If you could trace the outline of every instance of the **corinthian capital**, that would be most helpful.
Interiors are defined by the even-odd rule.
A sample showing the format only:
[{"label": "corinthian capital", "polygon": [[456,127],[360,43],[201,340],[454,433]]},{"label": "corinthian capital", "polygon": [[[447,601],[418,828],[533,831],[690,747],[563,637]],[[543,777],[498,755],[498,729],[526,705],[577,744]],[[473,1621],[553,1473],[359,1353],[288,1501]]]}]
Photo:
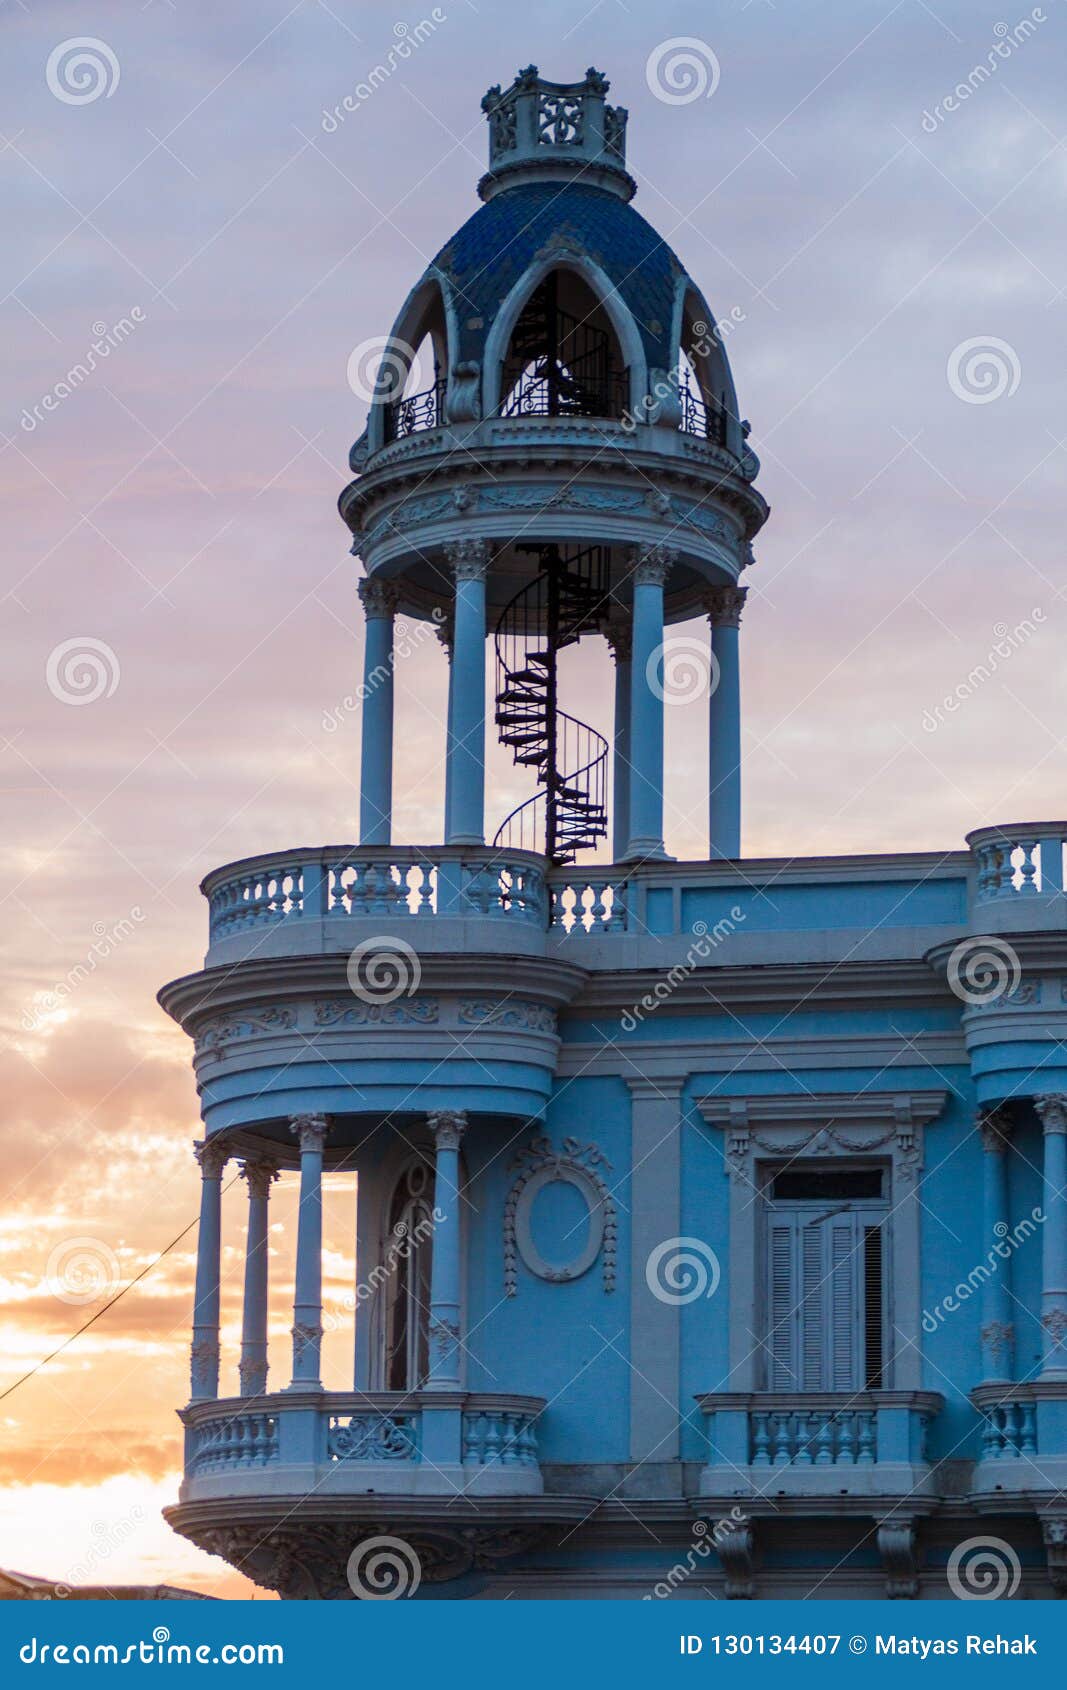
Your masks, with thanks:
[{"label": "corinthian capital", "polygon": [[270,1185],[279,1179],[279,1171],[277,1165],[271,1160],[264,1158],[247,1158],[240,1163],[240,1172],[247,1182],[250,1198],[268,1197]]},{"label": "corinthian capital", "polygon": [[748,589],[731,586],[723,586],[710,589],[704,597],[704,607],[713,628],[720,627],[739,627],[742,613],[747,596]]},{"label": "corinthian capital", "polygon": [[1067,1095],[1058,1093],[1051,1093],[1033,1097],[1034,1106],[1046,1134],[1067,1134]]},{"label": "corinthian capital", "polygon": [[218,1180],[221,1176],[224,1167],[230,1156],[229,1150],[223,1140],[209,1138],[201,1141],[194,1141],[193,1148],[204,1180]]},{"label": "corinthian capital", "polygon": [[635,584],[643,584],[664,585],[679,555],[679,548],[662,544],[658,544],[648,548],[633,547],[631,555],[631,571]]},{"label": "corinthian capital", "polygon": [[992,1154],[1003,1154],[1009,1149],[1014,1130],[1014,1123],[1005,1109],[991,1109],[979,1116],[978,1126],[984,1152]]},{"label": "corinthian capital", "polygon": [[291,1117],[289,1125],[291,1133],[297,1138],[301,1152],[322,1152],[329,1132],[329,1119],[323,1114],[304,1114]]},{"label": "corinthian capital", "polygon": [[428,1112],[427,1120],[438,1150],[457,1150],[467,1129],[468,1118],[465,1111],[440,1110]]},{"label": "corinthian capital", "polygon": [[490,548],[488,541],[479,539],[465,539],[446,544],[445,549],[448,565],[456,581],[467,580],[479,580],[484,578],[488,567]]},{"label": "corinthian capital", "polygon": [[602,623],[603,632],[616,665],[629,663],[632,659],[632,619],[628,616],[617,616],[613,615]]},{"label": "corinthian capital", "polygon": [[358,582],[357,589],[367,619],[392,617],[395,613],[398,599],[397,589],[392,583],[369,577]]}]

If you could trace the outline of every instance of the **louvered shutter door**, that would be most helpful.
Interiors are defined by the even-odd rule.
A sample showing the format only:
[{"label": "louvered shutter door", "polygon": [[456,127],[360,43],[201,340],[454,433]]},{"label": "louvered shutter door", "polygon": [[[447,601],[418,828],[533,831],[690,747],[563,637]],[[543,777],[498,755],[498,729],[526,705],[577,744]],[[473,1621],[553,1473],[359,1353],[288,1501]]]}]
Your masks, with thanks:
[{"label": "louvered shutter door", "polygon": [[801,1346],[800,1388],[807,1391],[823,1389],[823,1361],[827,1334],[823,1229],[816,1225],[808,1224],[800,1226],[801,1298],[799,1317]]},{"label": "louvered shutter door", "polygon": [[860,1383],[858,1362],[858,1309],[857,1286],[860,1264],[856,1248],[857,1232],[854,1215],[841,1215],[822,1228],[827,1237],[829,1260],[826,1287],[831,1336],[825,1363],[826,1388],[844,1391],[855,1389]]},{"label": "louvered shutter door", "polygon": [[799,1389],[799,1382],[794,1363],[794,1334],[796,1326],[794,1284],[795,1216],[779,1220],[776,1216],[769,1229],[769,1291],[768,1304],[770,1319],[768,1342],[770,1354],[770,1389],[785,1391]]}]

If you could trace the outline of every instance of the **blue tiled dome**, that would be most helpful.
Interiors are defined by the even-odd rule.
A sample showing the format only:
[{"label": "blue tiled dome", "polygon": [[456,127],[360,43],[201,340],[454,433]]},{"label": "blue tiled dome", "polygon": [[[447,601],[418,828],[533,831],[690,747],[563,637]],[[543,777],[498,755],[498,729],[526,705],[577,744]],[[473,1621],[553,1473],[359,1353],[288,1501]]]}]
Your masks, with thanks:
[{"label": "blue tiled dome", "polygon": [[671,367],[670,330],[676,282],[684,270],[673,251],[633,207],[615,195],[576,183],[530,182],[494,196],[469,219],[440,252],[433,263],[452,283],[460,332],[460,359],[479,359],[496,311],[511,289],[540,253],[553,245],[572,244],[594,261],[613,283],[637,325],[650,367]]}]

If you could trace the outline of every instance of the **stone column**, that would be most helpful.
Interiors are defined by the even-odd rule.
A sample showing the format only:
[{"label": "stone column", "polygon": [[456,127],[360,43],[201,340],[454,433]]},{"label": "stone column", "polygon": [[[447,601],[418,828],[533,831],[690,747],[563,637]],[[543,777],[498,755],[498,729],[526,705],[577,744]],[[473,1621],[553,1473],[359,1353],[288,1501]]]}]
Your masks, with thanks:
[{"label": "stone column", "polygon": [[1042,1325],[1044,1333],[1044,1357],[1041,1378],[1067,1379],[1067,1094],[1050,1094],[1033,1098],[1044,1136],[1042,1209],[1045,1216],[1043,1235]]},{"label": "stone column", "polygon": [[458,541],[447,548],[448,560],[456,582],[451,679],[452,707],[446,758],[446,781],[451,796],[446,844],[484,845],[485,775],[485,684],[486,578],[490,548],[485,540]]},{"label": "stone column", "polygon": [[711,691],[709,705],[709,855],[713,858],[737,859],[741,853],[741,729],[739,653],[739,624],[748,589],[726,586],[710,590],[704,601],[710,624],[713,671],[717,667],[717,682]]},{"label": "stone column", "polygon": [[[991,1253],[1010,1231],[1008,1183],[1008,1158],[1013,1130],[1011,1117],[1004,1110],[993,1110],[980,1117],[979,1128],[983,1149],[983,1245]],[[996,1257],[996,1266],[982,1287],[982,1318],[981,1335],[983,1382],[1008,1382],[1014,1379],[1014,1329],[1011,1300],[1011,1256],[1004,1258]]]},{"label": "stone column", "polygon": [[454,632],[454,618],[451,612],[438,623],[437,636],[446,654],[448,669],[444,811],[444,831],[442,836],[447,842],[451,832],[452,757],[447,753],[453,737],[454,694],[453,638]]},{"label": "stone column", "polygon": [[360,804],[360,840],[363,845],[389,845],[391,837],[394,691],[393,622],[397,600],[394,586],[369,578],[359,582],[358,590],[365,612],[365,650],[362,707],[362,750]]},{"label": "stone column", "polygon": [[604,631],[615,665],[614,719],[613,738],[613,784],[612,845],[614,861],[619,862],[625,858],[629,841],[630,821],[630,725],[632,654],[632,624],[621,616],[606,623]]},{"label": "stone column", "polygon": [[298,1140],[300,1149],[300,1183],[294,1304],[292,1389],[321,1390],[320,1361],[322,1330],[322,1175],[324,1148],[329,1129],[327,1117],[315,1113],[293,1117],[289,1128]]},{"label": "stone column", "polygon": [[664,692],[663,687],[664,584],[678,552],[673,547],[657,546],[635,557],[632,565],[633,591],[633,628],[630,724],[630,826],[626,854],[628,858],[663,857]]},{"label": "stone column", "polygon": [[459,1147],[467,1126],[466,1112],[443,1110],[431,1112],[427,1118],[436,1146],[434,1194],[434,1230],[432,1247],[429,1328],[430,1363],[427,1390],[458,1390],[460,1386],[461,1244]]},{"label": "stone column", "polygon": [[193,1144],[202,1177],[194,1299],[191,1363],[191,1400],[215,1399],[218,1395],[220,1356],[219,1343],[221,1242],[221,1177],[230,1152],[217,1140],[207,1139]]},{"label": "stone column", "polygon": [[268,1227],[270,1185],[279,1178],[277,1166],[269,1160],[248,1158],[241,1163],[241,1172],[247,1183],[249,1200],[245,1270],[241,1356],[239,1370],[241,1396],[247,1397],[265,1393],[268,1368],[268,1268],[269,1250]]}]

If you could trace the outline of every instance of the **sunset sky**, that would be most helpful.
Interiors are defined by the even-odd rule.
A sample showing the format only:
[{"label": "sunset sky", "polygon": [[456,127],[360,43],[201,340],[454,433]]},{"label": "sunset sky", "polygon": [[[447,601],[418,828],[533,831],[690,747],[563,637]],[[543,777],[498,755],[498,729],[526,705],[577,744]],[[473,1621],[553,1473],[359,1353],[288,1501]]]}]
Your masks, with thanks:
[{"label": "sunset sky", "polygon": [[[209,868],[255,851],[354,838],[359,719],[344,703],[358,682],[363,647],[354,563],[334,505],[367,407],[349,383],[428,261],[472,210],[487,151],[480,96],[532,60],[561,81],[600,66],[630,114],[628,153],[640,210],[668,240],[731,328],[727,347],[773,514],[758,542],[743,630],[746,855],[959,847],[970,827],[1064,814],[1064,275],[1064,8],[916,0],[793,8],[760,0],[683,3],[445,0],[421,46],[340,124],[322,121],[431,10],[323,0],[72,6],[4,7],[3,330],[8,366],[0,458],[6,509],[3,691],[3,1146],[1,1391],[5,1391],[146,1267],[145,1278],[87,1333],[1,1402],[0,1565],[76,1582],[167,1581],[229,1595],[251,1592],[239,1576],[170,1533],[159,1512],[177,1493],[199,1182],[190,1147],[200,1128],[187,1042],[154,1002],[158,986],[199,966],[208,928],[197,881]],[[398,666],[396,839],[441,840],[444,655],[426,639]],[[707,756],[704,704],[668,710],[667,848],[680,857],[706,849],[689,773]],[[327,1384],[350,1384],[353,1191],[329,1181],[327,1287],[338,1321],[326,1340]],[[693,36],[714,54],[722,73],[712,96],[671,104],[650,89],[645,65],[664,39]],[[110,90],[89,102],[57,98],[46,69],[56,47],[89,35],[111,50]],[[274,1206],[274,1380],[286,1367],[293,1193],[287,1176]],[[581,648],[566,675],[576,713],[608,729],[610,661],[598,642]],[[243,1195],[225,1202],[224,1389],[237,1363]],[[62,648],[106,647],[99,698],[64,697]],[[132,324],[74,392],[43,404],[98,336]],[[515,802],[514,774],[504,753],[491,761],[490,826]],[[993,393],[966,374],[967,343],[991,348]],[[952,111],[943,100],[991,55],[996,68]],[[1025,16],[1034,35],[1000,56],[993,49]],[[991,680],[962,685],[1000,643]]]}]

